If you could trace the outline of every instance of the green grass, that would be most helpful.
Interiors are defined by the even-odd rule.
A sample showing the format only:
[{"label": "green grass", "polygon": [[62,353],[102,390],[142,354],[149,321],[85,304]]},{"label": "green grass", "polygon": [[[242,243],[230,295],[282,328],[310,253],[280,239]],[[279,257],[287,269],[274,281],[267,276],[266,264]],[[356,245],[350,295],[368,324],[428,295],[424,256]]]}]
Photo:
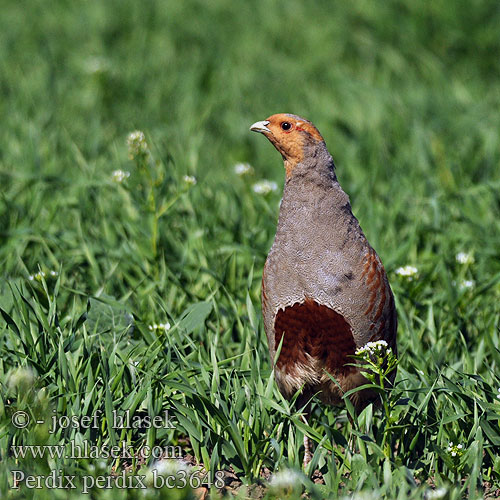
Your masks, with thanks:
[{"label": "green grass", "polygon": [[[124,443],[137,451],[143,446],[180,447],[184,456],[208,469],[206,480],[213,483],[221,470],[237,495],[299,498],[304,490],[312,498],[426,498],[435,487],[446,499],[477,498],[500,489],[500,361],[499,338],[500,260],[500,10],[496,1],[355,2],[175,1],[3,2],[0,26],[0,263],[0,455],[1,498],[189,498],[190,488],[108,489],[94,487],[88,496],[80,490],[12,488],[12,469],[39,476],[59,469],[81,481],[112,473],[145,474],[150,485],[154,459],[14,458],[12,446],[87,444],[100,447]],[[249,125],[276,112],[293,112],[314,121],[324,136],[337,165],[337,174],[370,241],[382,258],[395,294],[399,317],[399,367],[395,387],[389,396],[391,418],[370,407],[350,424],[346,411],[315,404],[307,426],[296,408],[281,397],[272,377],[260,311],[260,283],[263,264],[274,234],[284,173],[279,155],[264,138],[248,132]],[[142,417],[160,415],[168,409],[176,428],[113,429],[113,411]],[[98,416],[98,428],[68,428],[49,433],[51,416]],[[127,135],[137,129],[145,131],[149,156],[128,160]],[[314,440],[313,464],[301,470],[304,432]],[[277,182],[281,189],[264,196],[251,188],[261,178]],[[26,429],[16,429],[11,421],[15,411],[26,411],[32,420]],[[254,173],[240,178],[232,169],[236,162],[250,162]],[[412,280],[395,273],[402,266],[415,265],[419,273]],[[112,180],[112,172],[120,169],[131,173],[121,184]],[[473,255],[474,262],[461,265],[455,257],[460,251]],[[450,442],[463,445],[455,457],[447,450]],[[150,329],[151,325],[169,322],[170,330]],[[196,185],[185,182],[184,175],[196,176]]]}]

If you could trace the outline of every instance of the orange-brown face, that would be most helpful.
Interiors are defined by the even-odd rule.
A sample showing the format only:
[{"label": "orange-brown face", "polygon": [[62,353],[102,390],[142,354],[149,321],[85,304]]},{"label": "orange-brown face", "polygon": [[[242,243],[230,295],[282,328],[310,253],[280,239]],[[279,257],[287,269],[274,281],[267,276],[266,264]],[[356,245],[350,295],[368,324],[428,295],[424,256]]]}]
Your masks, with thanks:
[{"label": "orange-brown face", "polygon": [[271,116],[263,121],[257,122],[250,127],[250,130],[263,133],[283,156],[287,175],[289,177],[294,166],[301,162],[304,157],[306,146],[309,146],[324,142],[322,137],[314,125],[310,122],[295,115],[290,114],[280,113]]}]

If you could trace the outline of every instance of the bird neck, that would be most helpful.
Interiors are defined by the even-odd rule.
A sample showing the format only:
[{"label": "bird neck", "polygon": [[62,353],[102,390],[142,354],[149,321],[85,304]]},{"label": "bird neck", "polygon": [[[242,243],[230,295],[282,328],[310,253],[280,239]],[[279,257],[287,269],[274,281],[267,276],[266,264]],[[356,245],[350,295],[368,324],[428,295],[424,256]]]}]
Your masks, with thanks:
[{"label": "bird neck", "polygon": [[343,191],[335,177],[308,172],[301,180],[298,176],[294,176],[285,183],[282,200],[281,201],[276,240],[281,242],[294,241],[297,236],[301,241],[309,239],[312,241],[319,237],[337,239],[351,226],[345,222],[353,219],[348,195]]},{"label": "bird neck", "polygon": [[[286,177],[283,193],[282,206],[297,207],[309,207],[311,214],[323,209],[332,214],[337,214],[340,219],[350,210],[349,198],[340,186],[335,173],[335,166],[332,158],[325,146],[324,148],[317,148],[307,154],[303,161],[295,165],[291,175]],[[349,210],[345,211],[347,206]]]},{"label": "bird neck", "polygon": [[332,157],[325,148],[323,149],[316,149],[310,154],[309,154],[300,162],[292,164],[288,159],[284,158],[284,164],[286,173],[285,190],[289,187],[291,189],[307,190],[315,187],[329,190],[338,184],[335,172],[335,166]]}]

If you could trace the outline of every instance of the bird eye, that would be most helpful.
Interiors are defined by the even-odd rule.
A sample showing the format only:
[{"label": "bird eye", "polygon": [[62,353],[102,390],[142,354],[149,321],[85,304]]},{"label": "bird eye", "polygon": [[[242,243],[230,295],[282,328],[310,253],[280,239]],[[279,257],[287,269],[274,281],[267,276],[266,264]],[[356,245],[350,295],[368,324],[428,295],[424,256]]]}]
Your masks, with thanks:
[{"label": "bird eye", "polygon": [[286,131],[290,130],[292,126],[290,123],[285,121],[281,123],[281,128]]}]

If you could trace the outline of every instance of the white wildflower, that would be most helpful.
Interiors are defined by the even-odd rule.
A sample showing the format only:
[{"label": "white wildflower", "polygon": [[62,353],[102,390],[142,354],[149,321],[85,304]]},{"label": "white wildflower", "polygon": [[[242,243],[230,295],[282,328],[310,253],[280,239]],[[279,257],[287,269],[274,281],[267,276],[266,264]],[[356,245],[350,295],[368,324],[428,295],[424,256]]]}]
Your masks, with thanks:
[{"label": "white wildflower", "polygon": [[161,459],[151,465],[151,469],[156,470],[158,475],[173,475],[181,471],[189,472],[191,470],[191,466],[185,461],[181,459]]},{"label": "white wildflower", "polygon": [[475,284],[474,280],[462,280],[459,285],[459,287],[461,290],[473,288]]},{"label": "white wildflower", "polygon": [[263,180],[258,182],[253,185],[253,191],[258,194],[266,195],[270,193],[278,190],[278,188],[277,184],[273,181]]},{"label": "white wildflower", "polygon": [[248,163],[238,163],[234,165],[234,171],[236,175],[241,176],[242,176],[253,173],[253,169],[251,165]]},{"label": "white wildflower", "polygon": [[39,272],[35,274],[29,275],[29,280],[32,281],[36,280],[37,281],[41,281],[43,280],[41,279],[46,277],[46,273],[43,271],[39,271]]},{"label": "white wildflower", "polygon": [[391,352],[391,348],[390,348],[385,340],[378,340],[380,341],[369,342],[362,347],[357,349],[355,353],[357,355],[367,354],[370,355],[381,354],[385,352]]},{"label": "white wildflower", "polygon": [[127,143],[128,147],[129,157],[132,161],[138,157],[148,155],[148,146],[145,137],[144,133],[141,131],[134,131],[129,134],[127,138]]},{"label": "white wildflower", "polygon": [[25,367],[17,367],[9,372],[7,379],[7,386],[12,390],[18,389],[21,392],[25,392],[31,388],[35,382],[35,374],[32,369]]},{"label": "white wildflower", "polygon": [[90,74],[94,74],[103,73],[109,69],[109,64],[107,60],[102,57],[94,56],[87,59],[84,63],[84,68],[86,72]]},{"label": "white wildflower", "polygon": [[407,266],[400,267],[396,269],[395,273],[401,276],[407,277],[410,282],[413,278],[413,277],[417,275],[418,271],[419,270],[415,267],[410,265],[405,265]]},{"label": "white wildflower", "polygon": [[461,456],[463,452],[463,446],[462,444],[454,445],[453,441],[452,443],[451,441],[448,446],[447,451],[450,453],[452,457]]},{"label": "white wildflower", "polygon": [[428,500],[439,500],[445,497],[447,493],[447,489],[443,487],[433,490],[431,489],[426,492],[425,498]]},{"label": "white wildflower", "polygon": [[152,331],[157,331],[161,330],[165,332],[169,330],[171,326],[170,323],[166,322],[167,323],[161,323],[157,324],[155,323],[151,325],[148,326],[149,330]]},{"label": "white wildflower", "polygon": [[292,469],[285,469],[273,475],[269,484],[270,488],[274,490],[287,490],[289,489],[294,490],[297,486],[302,484],[302,476],[297,472]]},{"label": "white wildflower", "polygon": [[195,185],[197,182],[196,178],[193,176],[186,175],[183,177],[183,181],[187,184],[190,185]]},{"label": "white wildflower", "polygon": [[500,387],[498,390],[499,394],[497,394],[497,398],[500,399]]},{"label": "white wildflower", "polygon": [[52,270],[49,272],[50,276],[55,277],[56,277],[60,274],[56,271]]},{"label": "white wildflower", "polygon": [[[192,468],[187,462],[182,459],[160,459],[152,464],[146,474],[145,480],[145,484],[151,487],[154,485],[154,476],[170,476],[174,478],[186,478],[192,470]],[[178,487],[183,487],[179,482]]]},{"label": "white wildflower", "polygon": [[115,182],[120,183],[122,182],[129,177],[130,177],[130,172],[121,170],[120,169],[112,172],[112,180]]},{"label": "white wildflower", "polygon": [[456,261],[461,264],[470,264],[474,263],[474,258],[472,254],[464,252],[460,252],[456,254]]}]

